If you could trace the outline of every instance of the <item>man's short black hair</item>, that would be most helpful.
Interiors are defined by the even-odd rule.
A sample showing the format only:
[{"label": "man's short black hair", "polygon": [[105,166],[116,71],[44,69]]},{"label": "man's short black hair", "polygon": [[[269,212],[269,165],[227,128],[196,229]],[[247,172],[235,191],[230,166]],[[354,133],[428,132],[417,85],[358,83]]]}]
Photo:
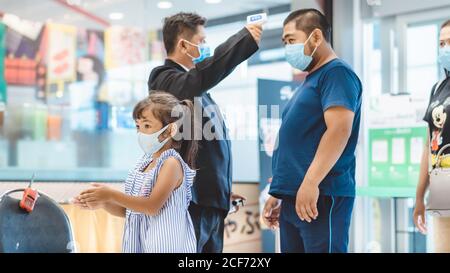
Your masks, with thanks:
[{"label": "man's short black hair", "polygon": [[331,41],[331,26],[324,15],[316,9],[302,9],[295,11],[291,12],[288,16],[284,21],[283,26],[291,22],[291,21],[295,21],[296,30],[300,30],[304,32],[309,35],[316,29],[320,29],[322,32],[326,41],[329,42]]},{"label": "man's short black hair", "polygon": [[446,28],[444,27],[449,27],[450,25],[450,20],[448,20],[442,24],[441,29]]},{"label": "man's short black hair", "polygon": [[187,13],[181,12],[164,19],[164,24],[162,32],[163,36],[164,45],[168,54],[171,54],[174,50],[178,41],[178,37],[182,35],[186,39],[190,39],[197,31],[197,26],[204,26],[206,23],[206,19],[194,13]]}]

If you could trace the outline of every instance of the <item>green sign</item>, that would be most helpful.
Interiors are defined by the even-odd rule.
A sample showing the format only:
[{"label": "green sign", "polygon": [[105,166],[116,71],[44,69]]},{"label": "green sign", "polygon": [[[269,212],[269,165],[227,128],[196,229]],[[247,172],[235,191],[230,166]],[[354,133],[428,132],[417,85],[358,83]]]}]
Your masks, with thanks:
[{"label": "green sign", "polygon": [[408,128],[385,128],[369,129],[369,159],[368,174],[369,178],[368,183],[369,188],[375,187],[394,188],[398,189],[405,188],[415,188],[418,181],[420,167],[420,163],[424,146],[426,142],[427,134],[426,127],[412,127]]},{"label": "green sign", "polygon": [[0,23],[0,102],[6,102],[6,82],[4,77],[5,71],[5,65],[4,60],[6,52],[5,47],[5,38],[6,28],[4,24]]}]

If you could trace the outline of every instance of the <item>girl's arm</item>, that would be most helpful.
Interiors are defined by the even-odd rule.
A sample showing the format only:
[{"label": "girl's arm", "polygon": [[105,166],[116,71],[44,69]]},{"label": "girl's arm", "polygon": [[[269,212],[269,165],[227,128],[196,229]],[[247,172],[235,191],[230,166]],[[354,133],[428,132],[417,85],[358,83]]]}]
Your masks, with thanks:
[{"label": "girl's arm", "polygon": [[107,204],[106,202],[103,208],[105,210],[109,213],[115,216],[124,218],[126,214],[126,210],[125,207],[119,205],[114,203],[108,202]]},{"label": "girl's arm", "polygon": [[154,187],[149,197],[137,197],[128,195],[119,191],[117,191],[105,186],[100,186],[86,191],[81,194],[80,198],[82,202],[93,203],[99,202],[112,203],[120,207],[127,208],[131,210],[149,215],[156,215],[168,199],[173,190],[180,186],[183,178],[183,171],[180,163],[176,158],[170,157],[163,164],[160,170]]},{"label": "girl's arm", "polygon": [[[74,202],[73,203],[77,206],[83,209],[88,210],[104,209],[105,210],[109,213],[115,216],[121,217],[125,217],[126,213],[126,209],[125,208],[114,203],[109,202],[99,203],[90,202],[88,203],[82,202],[80,196],[79,198],[78,196],[74,198]],[[95,183],[92,183],[93,186],[98,187],[103,187],[103,185]]]}]

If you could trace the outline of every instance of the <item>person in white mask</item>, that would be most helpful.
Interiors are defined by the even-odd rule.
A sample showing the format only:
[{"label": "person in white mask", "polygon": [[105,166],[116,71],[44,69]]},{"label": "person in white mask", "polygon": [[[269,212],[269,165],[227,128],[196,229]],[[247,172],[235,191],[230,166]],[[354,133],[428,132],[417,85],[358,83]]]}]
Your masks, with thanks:
[{"label": "person in white mask", "polygon": [[194,227],[188,209],[192,196],[191,189],[196,172],[194,164],[198,148],[197,143],[194,139],[193,106],[190,100],[180,101],[172,95],[165,92],[156,91],[151,93],[149,97],[139,102],[133,112],[133,117],[136,122],[138,144],[142,148],[144,155],[129,173],[125,183],[125,193],[110,188],[100,184],[92,184],[93,188],[84,191],[75,198],[75,203],[83,208],[90,209],[97,209],[101,208],[114,215],[126,218],[122,248],[125,253],[196,253],[197,245]]},{"label": "person in white mask", "polygon": [[[450,19],[443,24],[441,28],[439,41],[440,45],[439,49],[438,62],[444,70],[444,77],[432,87],[429,103],[425,115],[423,119],[428,123],[428,141],[424,147],[416,196],[416,204],[413,216],[416,227],[424,234],[427,232],[427,226],[425,214],[425,194],[429,186],[429,167],[435,167],[439,162],[439,167],[450,168],[450,149],[444,149],[438,161],[438,153],[445,145],[450,144],[450,117],[447,116],[450,111]],[[448,232],[450,225],[450,218],[446,217],[435,217],[434,220],[435,233],[438,234],[442,231],[446,230],[443,235],[447,232],[447,236],[439,236],[440,239],[435,241],[435,250],[438,252],[450,252],[450,235]],[[446,194],[450,197],[450,191]]]}]

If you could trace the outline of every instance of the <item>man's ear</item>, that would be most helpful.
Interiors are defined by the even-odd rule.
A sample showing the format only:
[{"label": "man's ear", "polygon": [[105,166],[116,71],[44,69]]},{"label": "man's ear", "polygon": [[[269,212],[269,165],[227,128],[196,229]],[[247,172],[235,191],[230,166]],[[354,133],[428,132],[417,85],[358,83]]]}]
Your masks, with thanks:
[{"label": "man's ear", "polygon": [[187,53],[187,48],[186,44],[183,39],[180,38],[177,43],[177,47],[180,47],[182,53],[185,54]]},{"label": "man's ear", "polygon": [[178,126],[175,122],[171,124],[169,134],[170,132],[170,137],[173,138],[174,138],[178,131]]},{"label": "man's ear", "polygon": [[312,41],[311,42],[315,49],[315,47],[319,47],[324,41],[325,40],[323,34],[323,32],[319,29],[315,29],[312,34],[312,38],[311,36]]}]

